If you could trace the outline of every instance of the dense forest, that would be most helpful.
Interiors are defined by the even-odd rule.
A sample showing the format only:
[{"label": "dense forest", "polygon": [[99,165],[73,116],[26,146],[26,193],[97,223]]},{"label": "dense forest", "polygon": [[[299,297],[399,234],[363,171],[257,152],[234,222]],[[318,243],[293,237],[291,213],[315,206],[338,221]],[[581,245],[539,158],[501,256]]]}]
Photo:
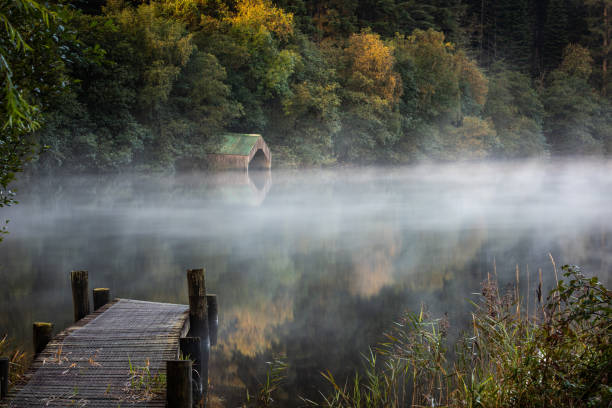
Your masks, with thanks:
[{"label": "dense forest", "polygon": [[0,103],[4,187],[28,156],[32,171],[73,170],[167,169],[205,166],[205,154],[224,131],[262,133],[270,145],[276,165],[299,166],[357,163],[395,164],[426,160],[603,155],[612,153],[612,84],[608,81],[612,0],[286,0],[217,0],[85,1],[39,3],[29,0],[7,0],[0,5],[3,34],[0,38],[2,81],[5,94]]}]

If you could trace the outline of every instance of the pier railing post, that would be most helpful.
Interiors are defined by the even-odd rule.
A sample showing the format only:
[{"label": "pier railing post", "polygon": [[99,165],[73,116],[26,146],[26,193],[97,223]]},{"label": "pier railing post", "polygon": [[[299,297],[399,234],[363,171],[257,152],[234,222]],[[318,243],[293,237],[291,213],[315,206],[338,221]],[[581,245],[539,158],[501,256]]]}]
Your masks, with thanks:
[{"label": "pier railing post", "polygon": [[166,362],[167,402],[167,407],[178,408],[192,408],[193,403],[192,392],[192,362],[189,360],[170,360]]},{"label": "pier railing post", "polygon": [[208,321],[209,330],[210,344],[212,346],[216,345],[217,341],[218,323],[218,315],[217,294],[207,294]]},{"label": "pier railing post", "polygon": [[201,407],[202,399],[202,378],[201,374],[203,373],[202,358],[201,339],[198,337],[184,337],[186,338],[179,338],[180,350],[183,356],[182,358],[189,358],[192,362],[192,381],[193,385],[192,390],[194,406]]},{"label": "pier railing post", "polygon": [[202,347],[209,345],[208,316],[205,282],[205,273],[204,269],[192,269],[187,271],[189,301],[190,335],[201,338]]},{"label": "pier railing post", "polygon": [[110,302],[110,292],[109,288],[96,288],[94,289],[93,290],[93,295],[94,311],[95,311],[106,304]]},{"label": "pier railing post", "polygon": [[33,342],[35,354],[38,354],[43,351],[46,346],[52,338],[53,324],[45,322],[33,322]]},{"label": "pier railing post", "polygon": [[189,336],[200,337],[201,363],[200,379],[202,386],[202,401],[206,401],[208,385],[208,365],[210,350],[210,343],[208,319],[208,302],[206,294],[205,279],[205,269],[192,269],[187,271],[188,288],[189,296],[189,306],[190,328]]},{"label": "pier railing post", "polygon": [[0,399],[6,398],[8,391],[9,367],[9,358],[5,357],[0,357]]},{"label": "pier railing post", "polygon": [[71,281],[74,312],[74,320],[75,322],[90,314],[90,309],[88,295],[88,271],[71,271]]}]

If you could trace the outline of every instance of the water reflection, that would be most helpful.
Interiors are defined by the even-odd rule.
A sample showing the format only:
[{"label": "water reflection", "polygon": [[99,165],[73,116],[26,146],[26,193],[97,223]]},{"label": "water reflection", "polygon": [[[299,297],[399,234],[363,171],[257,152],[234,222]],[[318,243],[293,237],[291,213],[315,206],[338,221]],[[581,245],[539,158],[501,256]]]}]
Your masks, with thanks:
[{"label": "water reflection", "polygon": [[516,265],[520,268],[522,290],[526,290],[528,268],[533,284],[537,269],[542,267],[546,281],[553,281],[549,251],[559,263],[577,263],[610,283],[612,212],[612,165],[606,162],[553,164],[523,163],[473,164],[376,169],[274,172],[274,184],[270,173],[185,174],[173,176],[51,177],[21,187],[21,204],[4,212],[12,232],[0,246],[0,329],[29,344],[32,320],[53,321],[59,328],[71,323],[71,307],[68,271],[88,268],[92,287],[110,287],[114,295],[128,298],[187,303],[184,270],[205,265],[209,291],[219,295],[219,342],[211,357],[211,387],[219,405],[238,406],[246,386],[255,388],[273,352],[286,354],[290,366],[287,399],[295,402],[298,395],[311,396],[322,381],[319,371],[329,367],[340,377],[361,364],[359,354],[381,338],[381,334],[404,309],[418,310],[425,303],[433,315],[447,313],[455,330],[465,322],[468,299],[488,273],[497,273],[502,283],[514,280]]}]

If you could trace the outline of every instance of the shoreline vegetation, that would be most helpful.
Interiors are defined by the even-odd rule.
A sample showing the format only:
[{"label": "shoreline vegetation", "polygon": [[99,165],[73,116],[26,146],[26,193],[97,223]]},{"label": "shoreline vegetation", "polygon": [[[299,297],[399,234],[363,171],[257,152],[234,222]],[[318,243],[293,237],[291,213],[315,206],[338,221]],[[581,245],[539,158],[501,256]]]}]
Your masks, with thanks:
[{"label": "shoreline vegetation", "polygon": [[[407,313],[384,334],[385,339],[362,355],[364,360],[363,370],[352,378],[337,379],[329,369],[320,373],[330,385],[321,391],[318,399],[300,398],[305,406],[340,407],[563,407],[609,407],[612,403],[610,376],[612,369],[612,292],[603,286],[596,277],[586,278],[576,266],[564,265],[562,269],[563,275],[547,298],[543,298],[541,271],[530,311],[529,290],[526,298],[519,293],[518,286],[499,287],[496,280],[490,277],[482,283],[479,302],[472,303],[472,327],[453,344],[448,344],[449,320],[430,318],[423,310],[418,314]],[[256,394],[248,395],[244,407],[261,407],[282,406],[275,398],[276,393],[283,392],[283,381],[287,368],[283,358],[272,361],[266,379]]]},{"label": "shoreline vegetation", "polygon": [[574,3],[551,1],[542,4],[528,0],[484,5],[475,0],[402,3],[392,0],[383,5],[367,1],[341,2],[290,0],[183,1],[157,0],[142,2],[116,0],[37,3],[32,0],[11,0],[2,6],[8,35],[0,40],[2,83],[7,92],[0,105],[0,122],[4,124],[0,147],[10,160],[3,164],[2,184],[5,189],[30,158],[29,171],[35,175],[62,169],[73,172],[108,172],[140,168],[146,170],[206,168],[206,154],[223,132],[261,133],[273,152],[275,166],[292,167],[355,164],[404,164],[427,160],[441,161],[581,155],[607,156],[612,150],[612,104],[608,69],[610,32],[607,16],[608,3],[596,0]]},{"label": "shoreline vegetation", "polygon": [[[583,156],[608,157],[612,151],[612,82],[608,78],[611,36],[609,0],[565,1],[506,0],[485,4],[478,0],[390,1],[219,0],[215,1],[189,0],[61,0],[57,1],[9,0],[0,4],[0,19],[4,35],[0,36],[0,127],[0,208],[17,203],[13,186],[19,173],[26,172],[31,179],[48,174],[191,170],[208,168],[207,156],[225,132],[261,133],[272,151],[274,167],[298,168],[355,165],[402,165],[430,161],[435,162]],[[0,226],[0,240],[7,228]]]},{"label": "shoreline vegetation", "polygon": [[[254,393],[247,390],[244,407],[265,407],[282,406],[287,397],[300,401],[300,406],[346,407],[534,407],[553,406],[576,407],[609,407],[612,403],[612,391],[609,375],[612,370],[612,291],[603,286],[597,277],[587,278],[578,267],[566,265],[561,268],[562,276],[558,277],[555,269],[556,284],[546,298],[543,292],[543,281],[540,269],[537,282],[522,295],[519,289],[520,271],[516,270],[516,284],[500,288],[494,275],[482,282],[478,301],[472,303],[471,326],[457,337],[449,336],[450,323],[446,317],[436,318],[429,316],[422,306],[418,314],[405,312],[383,335],[384,340],[363,352],[363,368],[348,378],[336,378],[330,370],[319,372],[329,386],[319,390],[319,398],[290,396],[291,390],[283,388],[288,369],[286,358],[276,356],[270,364],[266,379]],[[18,345],[11,344],[6,335],[0,341],[0,355],[9,356],[11,369],[10,384],[22,383],[31,355]],[[216,397],[211,406],[222,406]]]},{"label": "shoreline vegetation", "polygon": [[[541,159],[573,157],[608,158],[612,153],[612,82],[609,73],[612,38],[610,0],[561,1],[501,0],[495,2],[442,0],[333,1],[329,0],[130,0],[62,1],[9,0],[0,5],[0,208],[18,203],[13,186],[19,173],[26,171],[24,183],[47,174],[173,171],[206,169],[206,156],[224,132],[261,133],[270,147],[275,167],[314,167],[364,165],[402,165],[428,161]],[[330,385],[317,400],[301,400],[306,405],[337,407],[367,406],[540,407],[544,406],[611,407],[612,397],[609,375],[612,371],[610,291],[575,267],[564,266],[564,275],[546,300],[539,287],[534,308],[524,307],[518,289],[500,289],[493,278],[483,283],[481,302],[473,305],[472,328],[458,343],[448,344],[446,319],[433,319],[424,314],[404,316],[365,357],[365,368],[346,383],[329,371],[321,373]],[[246,405],[267,406],[276,404],[286,368],[279,359],[264,386]],[[0,336],[0,353],[11,356],[11,382],[21,381],[29,356]],[[8,229],[0,224],[0,242]]]}]

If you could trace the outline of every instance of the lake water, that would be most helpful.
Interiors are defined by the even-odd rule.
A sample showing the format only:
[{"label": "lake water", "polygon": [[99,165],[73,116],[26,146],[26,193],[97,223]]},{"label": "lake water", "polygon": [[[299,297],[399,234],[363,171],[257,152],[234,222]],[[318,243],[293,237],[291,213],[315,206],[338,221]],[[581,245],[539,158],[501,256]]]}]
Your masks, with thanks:
[{"label": "lake water", "polygon": [[0,216],[10,219],[10,233],[0,245],[0,332],[30,345],[32,321],[53,321],[59,330],[71,323],[72,313],[69,272],[78,269],[89,269],[90,287],[110,287],[112,296],[187,304],[185,269],[206,267],[208,292],[219,294],[219,345],[212,349],[211,388],[221,405],[238,406],[247,386],[252,390],[265,379],[266,363],[275,354],[284,354],[289,365],[287,384],[289,402],[299,395],[312,396],[324,383],[319,371],[328,368],[340,379],[362,364],[360,354],[381,339],[381,335],[404,310],[417,311],[424,303],[432,316],[447,314],[452,328],[459,330],[469,318],[470,304],[487,274],[496,275],[502,284],[514,281],[518,264],[522,291],[526,297],[529,271],[532,302],[538,267],[542,269],[546,284],[555,281],[549,252],[558,264],[580,264],[586,273],[598,275],[609,288],[612,274],[612,162],[480,163],[392,168],[359,168],[242,174],[134,175],[49,177],[21,186],[18,205],[1,211]]}]

